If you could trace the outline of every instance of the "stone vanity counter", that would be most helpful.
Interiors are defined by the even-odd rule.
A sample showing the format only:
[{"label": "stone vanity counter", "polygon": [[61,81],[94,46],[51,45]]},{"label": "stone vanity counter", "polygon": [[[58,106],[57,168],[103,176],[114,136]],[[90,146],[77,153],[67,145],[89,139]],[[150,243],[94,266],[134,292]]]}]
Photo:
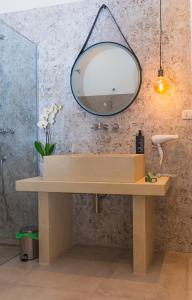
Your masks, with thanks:
[{"label": "stone vanity counter", "polygon": [[68,182],[56,180],[46,180],[42,177],[37,177],[16,181],[16,191],[43,192],[47,192],[52,193],[50,192],[69,193],[85,193],[102,194],[131,195],[139,195],[158,196],[162,196],[166,195],[170,185],[170,177],[159,177],[156,183],[149,183],[145,182],[145,178],[144,177],[134,183],[124,183],[118,182],[114,183],[100,182],[80,182],[82,181],[74,182]]},{"label": "stone vanity counter", "polygon": [[16,181],[16,191],[23,191],[38,192],[39,237],[39,260],[40,264],[45,265],[49,264],[73,246],[73,202],[72,194],[77,193],[107,194],[126,195],[132,195],[133,203],[133,269],[134,273],[146,273],[153,258],[154,244],[154,196],[165,196],[170,186],[170,177],[159,177],[157,183],[146,183],[144,177],[133,183],[125,183],[117,182],[113,183],[103,182],[70,182],[55,180],[46,180],[42,177],[38,177]]}]

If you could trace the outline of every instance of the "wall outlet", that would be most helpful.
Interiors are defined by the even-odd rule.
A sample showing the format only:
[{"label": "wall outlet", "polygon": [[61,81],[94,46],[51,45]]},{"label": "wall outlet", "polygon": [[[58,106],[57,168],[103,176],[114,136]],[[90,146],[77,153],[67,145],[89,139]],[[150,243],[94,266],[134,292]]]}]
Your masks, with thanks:
[{"label": "wall outlet", "polygon": [[183,110],[182,113],[182,120],[192,120],[192,110]]}]

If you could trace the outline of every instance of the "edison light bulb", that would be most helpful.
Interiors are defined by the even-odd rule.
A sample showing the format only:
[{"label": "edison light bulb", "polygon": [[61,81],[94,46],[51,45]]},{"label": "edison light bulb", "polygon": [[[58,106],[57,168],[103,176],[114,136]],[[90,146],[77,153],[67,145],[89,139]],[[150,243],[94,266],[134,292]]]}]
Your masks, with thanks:
[{"label": "edison light bulb", "polygon": [[162,94],[166,93],[169,88],[168,82],[167,81],[165,77],[164,76],[163,71],[161,68],[158,73],[158,77],[156,83],[154,84],[154,88],[155,92],[160,93],[158,94]]}]

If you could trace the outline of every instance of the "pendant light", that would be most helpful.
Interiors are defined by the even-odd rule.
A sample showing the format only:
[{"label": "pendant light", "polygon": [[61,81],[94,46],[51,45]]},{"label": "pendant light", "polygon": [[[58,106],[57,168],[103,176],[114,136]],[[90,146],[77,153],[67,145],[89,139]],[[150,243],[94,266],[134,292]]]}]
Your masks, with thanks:
[{"label": "pendant light", "polygon": [[154,89],[156,93],[162,94],[166,93],[169,88],[168,82],[164,76],[164,71],[162,67],[162,0],[158,0],[160,1],[160,67],[158,71],[158,76],[156,81],[154,85]]}]

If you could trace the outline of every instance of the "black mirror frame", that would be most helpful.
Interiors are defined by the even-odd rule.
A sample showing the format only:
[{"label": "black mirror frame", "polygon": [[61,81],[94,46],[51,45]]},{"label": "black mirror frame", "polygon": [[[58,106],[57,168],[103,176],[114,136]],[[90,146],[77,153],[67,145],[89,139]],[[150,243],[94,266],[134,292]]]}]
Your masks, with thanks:
[{"label": "black mirror frame", "polygon": [[[70,84],[72,93],[74,98],[79,105],[86,111],[94,115],[104,117],[113,116],[122,112],[125,110],[134,102],[138,95],[140,91],[142,83],[142,70],[141,65],[138,58],[137,57],[129,48],[119,43],[108,41],[104,41],[106,42],[101,42],[94,44],[90,46],[79,55],[78,56],[75,61],[72,67],[70,77]],[[72,80],[73,72],[76,65],[76,64],[84,53],[88,51],[95,46],[102,44],[108,44],[106,43],[120,46],[125,49],[126,49],[126,51],[130,53],[135,60],[138,65],[138,69],[140,72],[140,80],[138,88],[136,93],[134,97],[130,103],[124,108],[114,113],[104,114],[95,113],[83,105],[76,96],[74,90],[73,91]]]}]

